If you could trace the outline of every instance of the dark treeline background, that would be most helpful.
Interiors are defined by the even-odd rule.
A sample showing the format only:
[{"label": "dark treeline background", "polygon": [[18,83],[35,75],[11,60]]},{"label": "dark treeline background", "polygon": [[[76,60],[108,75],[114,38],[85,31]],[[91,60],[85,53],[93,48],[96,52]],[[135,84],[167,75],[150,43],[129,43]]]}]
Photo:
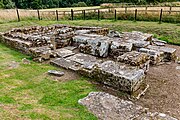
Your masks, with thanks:
[{"label": "dark treeline background", "polygon": [[0,8],[7,8],[5,9],[13,8],[18,7],[16,8],[27,9],[27,8],[34,9],[50,8],[61,7],[78,7],[91,6],[95,6],[99,5],[103,3],[127,3],[144,4],[152,3],[165,2],[172,2],[177,0],[0,0]]}]

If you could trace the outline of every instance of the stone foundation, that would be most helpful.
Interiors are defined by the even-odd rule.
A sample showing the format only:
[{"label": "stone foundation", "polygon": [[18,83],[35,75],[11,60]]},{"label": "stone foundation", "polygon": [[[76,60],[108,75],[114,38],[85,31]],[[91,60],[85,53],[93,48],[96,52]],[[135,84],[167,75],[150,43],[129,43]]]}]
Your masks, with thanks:
[{"label": "stone foundation", "polygon": [[116,31],[110,30],[110,32],[107,28],[95,27],[77,26],[61,25],[43,26],[37,26],[25,28],[19,28],[13,29],[4,33],[0,33],[0,41],[5,44],[22,52],[32,56],[35,61],[42,62],[48,60],[52,61],[50,63],[57,66],[72,70],[76,72],[92,78],[96,81],[111,87],[115,89],[132,93],[137,90],[143,81],[145,77],[144,73],[148,72],[149,67],[149,63],[155,65],[161,62],[174,60],[176,50],[172,48],[166,48],[166,43],[156,39],[152,38],[151,34],[144,33],[135,31],[131,32],[124,32],[120,33]]}]

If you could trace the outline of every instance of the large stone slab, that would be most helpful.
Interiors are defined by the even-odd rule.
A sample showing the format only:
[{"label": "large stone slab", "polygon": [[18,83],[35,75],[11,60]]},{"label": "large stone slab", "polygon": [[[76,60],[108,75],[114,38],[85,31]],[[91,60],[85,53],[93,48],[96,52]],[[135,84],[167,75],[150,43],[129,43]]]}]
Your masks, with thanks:
[{"label": "large stone slab", "polygon": [[104,84],[112,87],[118,90],[126,91],[127,92],[131,92],[129,93],[136,91],[138,89],[145,77],[144,70],[140,69],[139,69],[135,67],[128,66],[124,64],[119,64],[113,61],[107,60],[109,61],[106,61],[101,64],[100,64],[94,69],[92,74],[94,78],[98,78],[98,80],[97,81]]},{"label": "large stone slab", "polygon": [[65,58],[71,56],[75,54],[73,51],[63,48],[59,49],[57,49],[53,52],[58,56],[56,57],[59,57]]},{"label": "large stone slab", "polygon": [[103,57],[107,57],[108,55],[109,48],[110,46],[110,42],[108,37],[100,37],[96,38],[88,39],[86,43],[82,44],[79,46],[80,52],[87,53],[85,54],[90,54],[96,56]]},{"label": "large stone slab", "polygon": [[110,55],[115,58],[119,56],[120,55],[125,54],[123,53],[130,52],[132,50],[133,46],[133,44],[131,43],[124,42],[119,39],[113,39],[110,47]]},{"label": "large stone slab", "polygon": [[163,52],[164,54],[164,60],[166,61],[175,60],[176,56],[176,49],[172,48],[159,46],[155,46],[149,45],[147,48],[147,49],[159,51],[159,52]]},{"label": "large stone slab", "polygon": [[157,112],[150,112],[148,109],[141,106],[137,105],[130,101],[121,99],[119,98],[104,92],[90,92],[88,96],[84,98],[79,100],[78,103],[87,107],[89,111],[90,111],[101,120],[177,120],[177,119],[165,114]]}]

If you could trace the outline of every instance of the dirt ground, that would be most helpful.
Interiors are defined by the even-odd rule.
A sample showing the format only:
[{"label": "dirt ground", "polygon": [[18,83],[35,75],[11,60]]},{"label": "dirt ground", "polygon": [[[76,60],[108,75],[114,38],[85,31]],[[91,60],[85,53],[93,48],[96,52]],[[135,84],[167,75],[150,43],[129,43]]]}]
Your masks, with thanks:
[{"label": "dirt ground", "polygon": [[[145,95],[135,102],[138,104],[148,108],[153,112],[156,112],[154,111],[165,113],[172,116],[177,118],[180,119],[180,70],[176,70],[176,66],[180,66],[180,64],[178,64],[173,62],[170,64],[171,63],[167,63],[162,65],[151,67],[153,66],[151,66],[149,71],[148,71],[146,79],[146,83],[150,85],[150,86],[148,90]],[[167,45],[170,47],[176,48],[177,49],[176,54],[179,58],[180,56],[180,46]]]}]

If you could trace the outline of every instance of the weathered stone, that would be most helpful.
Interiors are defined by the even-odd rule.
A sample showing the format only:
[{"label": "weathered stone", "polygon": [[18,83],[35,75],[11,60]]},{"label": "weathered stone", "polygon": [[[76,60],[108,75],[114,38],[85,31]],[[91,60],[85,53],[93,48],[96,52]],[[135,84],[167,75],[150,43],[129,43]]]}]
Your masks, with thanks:
[{"label": "weathered stone", "polygon": [[75,32],[75,36],[76,35],[88,34],[92,32],[89,30],[76,30]]},{"label": "weathered stone", "polygon": [[155,42],[167,44],[167,42],[165,41],[160,40],[156,38],[152,38],[152,42]]},{"label": "weathered stone", "polygon": [[50,64],[60,67],[67,69],[68,69],[72,66],[76,64],[73,62],[73,61],[65,59],[66,58],[57,58],[55,59],[50,61]]},{"label": "weathered stone", "polygon": [[88,39],[86,43],[82,44],[79,46],[80,52],[83,52],[84,53],[93,55],[101,57],[106,57],[108,56],[109,44],[108,38],[104,37],[100,37],[102,38],[96,38]]},{"label": "weathered stone", "polygon": [[116,37],[120,37],[121,36],[119,32],[118,31],[110,30],[107,36],[109,37],[113,37],[111,38]]},{"label": "weathered stone", "polygon": [[150,112],[148,108],[145,108],[141,106],[137,105],[130,101],[124,100],[109,94],[104,92],[90,92],[88,96],[84,98],[79,100],[78,103],[87,107],[89,111],[90,111],[101,120],[141,120],[177,120],[177,119],[165,114],[157,112]]},{"label": "weathered stone", "polygon": [[148,41],[143,41],[130,39],[126,41],[133,44],[133,49],[135,50],[139,48],[148,47],[146,46],[150,45],[150,42]]},{"label": "weathered stone", "polygon": [[165,44],[161,42],[154,42],[155,45],[160,46],[165,46]]},{"label": "weathered stone", "polygon": [[76,54],[67,58],[67,60],[70,60],[80,64],[83,65],[90,62],[96,62],[96,60],[97,62],[96,57],[89,55],[81,53],[77,53],[79,54]]},{"label": "weathered stone", "polygon": [[142,69],[146,72],[149,70],[149,66],[150,60],[148,59],[150,59],[149,55],[145,53],[141,53],[136,51],[131,51],[133,52],[128,52],[122,55],[117,57],[117,61],[120,62],[125,62],[123,63],[129,64],[133,66],[137,66]]},{"label": "weathered stone", "polygon": [[48,70],[48,74],[60,77],[64,75],[64,72],[53,70]]},{"label": "weathered stone", "polygon": [[152,39],[152,36],[154,35],[150,34],[144,33],[136,31],[131,31],[133,32],[124,32],[121,34],[121,38],[123,38],[125,40],[129,40],[130,39],[138,41],[150,41],[151,43]]},{"label": "weathered stone", "polygon": [[100,64],[94,69],[92,74],[94,78],[99,78],[98,81],[104,84],[112,87],[116,89],[128,92],[132,92],[136,91],[139,87],[145,76],[144,73],[145,72],[141,69],[139,69],[135,67],[131,67],[126,65],[121,65],[112,61],[106,61],[101,64]]},{"label": "weathered stone", "polygon": [[8,37],[3,36],[3,38],[1,42],[5,43],[6,44],[11,47],[21,51],[25,53],[28,53],[28,48],[32,47],[32,43],[27,41],[23,41],[18,39],[15,39]]},{"label": "weathered stone", "polygon": [[180,66],[178,66],[177,65],[176,70],[180,70]]},{"label": "weathered stone", "polygon": [[63,48],[59,49],[57,49],[54,51],[56,55],[57,53],[57,57],[61,57],[66,58],[66,57],[74,55],[76,53],[74,53],[70,50]]},{"label": "weathered stone", "polygon": [[147,48],[147,49],[159,51],[159,52],[163,52],[164,54],[163,58],[164,58],[165,61],[175,60],[176,57],[175,52],[176,54],[176,49],[167,47],[155,46],[149,45]]},{"label": "weathered stone", "polygon": [[28,59],[24,58],[22,60],[23,65],[24,64],[30,64],[30,61]]},{"label": "weathered stone", "polygon": [[132,49],[133,45],[134,44],[130,43],[123,42],[119,40],[116,40],[112,41],[110,49],[110,55],[114,57],[118,57],[120,55],[124,54],[126,52],[130,52]]},{"label": "weathered stone", "polygon": [[150,63],[153,65],[157,64],[163,61],[163,58],[164,54],[165,53],[154,50],[152,50],[144,48],[140,48],[139,51],[140,52],[146,53],[150,55]]}]

